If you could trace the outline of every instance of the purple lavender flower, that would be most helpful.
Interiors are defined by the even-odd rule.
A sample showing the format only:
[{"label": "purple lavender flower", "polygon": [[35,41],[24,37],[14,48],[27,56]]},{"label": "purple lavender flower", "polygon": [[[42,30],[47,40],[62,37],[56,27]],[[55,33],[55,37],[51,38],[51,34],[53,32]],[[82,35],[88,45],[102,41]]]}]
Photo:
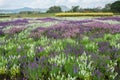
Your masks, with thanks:
[{"label": "purple lavender flower", "polygon": [[104,75],[100,72],[101,71],[97,69],[96,71],[95,69],[95,75],[93,76],[97,76],[98,79],[102,79],[100,78]]},{"label": "purple lavender flower", "polygon": [[45,32],[46,28],[42,27],[39,27],[31,31],[30,35],[29,36],[34,39],[36,39],[40,38],[43,33]]},{"label": "purple lavender flower", "polygon": [[[56,38],[60,39],[58,38],[69,38],[74,37],[78,36],[76,35],[80,33],[81,25],[82,24],[67,24],[61,23],[56,25],[49,27],[51,28],[46,29],[46,31],[45,35],[50,38],[52,38],[52,37],[56,39]],[[83,32],[83,31],[82,30],[82,32]]]},{"label": "purple lavender flower", "polygon": [[106,53],[110,52],[111,48],[110,50],[110,43],[108,42],[98,42],[99,49],[100,53],[105,53],[108,52]]},{"label": "purple lavender flower", "polygon": [[118,24],[110,24],[96,21],[92,22],[88,23],[82,25],[85,27],[89,27],[93,29],[91,30],[94,31],[98,32],[98,31],[102,33],[107,33],[105,32],[110,33],[119,33],[120,31],[120,25]]},{"label": "purple lavender flower", "polygon": [[74,65],[73,70],[75,74],[77,74],[79,70],[78,66]]},{"label": "purple lavender flower", "polygon": [[40,52],[44,51],[44,48],[42,47],[38,47],[38,51]]},{"label": "purple lavender flower", "polygon": [[67,45],[64,50],[64,52],[68,55],[72,54],[73,56],[73,54],[77,57],[83,53],[84,51],[84,47],[81,45],[73,45],[67,44]]},{"label": "purple lavender flower", "polygon": [[24,80],[28,80],[25,78],[21,79]]},{"label": "purple lavender flower", "polygon": [[18,26],[23,25],[21,26],[28,24],[28,20],[24,19],[23,20],[17,19],[19,20],[10,21],[4,22],[0,22],[0,28],[2,29],[8,26],[13,25],[15,26],[20,25]]},{"label": "purple lavender flower", "polygon": [[9,29],[9,34],[14,34],[19,33],[25,29],[26,29],[26,27],[22,27],[16,28],[18,27],[11,27],[13,28]]},{"label": "purple lavender flower", "polygon": [[66,23],[71,24],[79,24],[91,22],[94,20],[84,20],[76,21],[70,20],[72,21],[69,20],[67,21],[66,22]]},{"label": "purple lavender flower", "polygon": [[3,35],[4,35],[4,33],[1,29],[0,31],[0,36]]},{"label": "purple lavender flower", "polygon": [[0,26],[0,29],[3,29],[4,27],[5,26]]},{"label": "purple lavender flower", "polygon": [[89,36],[90,40],[94,40],[94,38],[100,38],[104,37],[104,33],[94,33]]},{"label": "purple lavender flower", "polygon": [[41,32],[45,31],[46,28],[44,27],[38,27],[35,29],[31,31],[34,32],[40,32],[41,30]]},{"label": "purple lavender flower", "polygon": [[103,18],[96,18],[99,20],[111,20],[120,21],[120,17],[107,17]]},{"label": "purple lavender flower", "polygon": [[31,62],[33,63],[29,64],[29,66],[31,69],[39,67],[37,66],[39,65],[35,62]]},{"label": "purple lavender flower", "polygon": [[44,22],[48,22],[55,21],[60,21],[58,19],[52,18],[40,18],[42,19],[37,19],[35,20],[40,20]]}]

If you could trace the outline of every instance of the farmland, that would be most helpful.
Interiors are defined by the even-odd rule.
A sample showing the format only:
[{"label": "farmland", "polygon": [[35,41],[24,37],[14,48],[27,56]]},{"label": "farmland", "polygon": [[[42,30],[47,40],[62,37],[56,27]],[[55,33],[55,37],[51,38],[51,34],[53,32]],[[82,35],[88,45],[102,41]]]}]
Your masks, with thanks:
[{"label": "farmland", "polygon": [[120,17],[118,16],[110,16],[108,17],[64,17],[34,18],[1,18],[0,21],[0,80],[55,80],[119,80],[120,78]]}]

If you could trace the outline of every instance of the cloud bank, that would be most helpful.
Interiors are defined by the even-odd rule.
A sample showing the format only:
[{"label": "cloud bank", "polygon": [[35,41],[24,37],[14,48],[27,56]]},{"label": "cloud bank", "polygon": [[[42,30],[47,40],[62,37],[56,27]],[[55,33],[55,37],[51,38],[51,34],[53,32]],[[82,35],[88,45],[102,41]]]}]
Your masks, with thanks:
[{"label": "cloud bank", "polygon": [[114,2],[115,1],[117,0],[0,0],[0,9],[12,9],[25,7],[38,8],[47,8],[54,5],[67,5],[65,6],[69,7],[77,5],[81,7],[82,8],[87,8],[100,7],[104,7],[105,4]]}]

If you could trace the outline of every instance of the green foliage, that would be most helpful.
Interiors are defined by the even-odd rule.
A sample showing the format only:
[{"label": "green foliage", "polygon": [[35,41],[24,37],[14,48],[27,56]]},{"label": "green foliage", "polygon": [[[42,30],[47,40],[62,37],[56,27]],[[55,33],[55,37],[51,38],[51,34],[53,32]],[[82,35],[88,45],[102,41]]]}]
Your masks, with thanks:
[{"label": "green foliage", "polygon": [[0,76],[2,74],[6,74],[7,73],[7,69],[6,66],[8,61],[6,61],[8,60],[4,58],[6,57],[1,56],[0,59]]},{"label": "green foliage", "polygon": [[52,6],[52,8],[51,6],[47,12],[48,13],[55,13],[62,12],[61,7],[57,6]]},{"label": "green foliage", "polygon": [[[67,57],[63,54],[59,55],[54,58],[52,58],[48,61],[52,64],[56,63],[58,67],[61,67],[65,70],[61,70],[64,71],[61,73],[66,73],[64,75],[76,76],[74,77],[77,78],[81,78],[85,80],[88,80],[86,79],[90,80],[92,76],[92,71],[94,71],[94,66],[92,66],[93,62],[91,60],[88,64],[89,59],[90,61],[91,56],[87,56],[86,53],[83,53],[81,56],[77,57],[77,59],[73,56],[67,55]],[[61,72],[60,69],[57,69],[57,73]],[[56,68],[53,68],[54,71],[56,71]],[[54,74],[56,73],[51,73]],[[59,76],[60,78],[60,75]],[[67,77],[66,78],[67,80]]]},{"label": "green foliage", "polygon": [[10,72],[12,77],[14,77],[20,75],[20,67],[17,65],[15,64],[11,67]]},{"label": "green foliage", "polygon": [[27,15],[32,14],[40,14],[40,12],[34,11],[23,11],[18,14],[29,14]]},{"label": "green foliage", "polygon": [[117,1],[111,4],[111,10],[116,13],[120,13],[120,1]]},{"label": "green foliage", "polygon": [[98,51],[98,47],[97,43],[93,42],[89,40],[89,37],[84,37],[82,41],[81,42],[83,45],[84,43],[85,48],[87,51],[97,53]]}]

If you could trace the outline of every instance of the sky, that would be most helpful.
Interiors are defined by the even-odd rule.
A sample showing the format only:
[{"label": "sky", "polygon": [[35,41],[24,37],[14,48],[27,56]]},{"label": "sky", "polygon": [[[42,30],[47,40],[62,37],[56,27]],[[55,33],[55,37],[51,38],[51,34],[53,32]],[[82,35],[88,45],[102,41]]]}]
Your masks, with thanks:
[{"label": "sky", "polygon": [[82,8],[89,8],[100,7],[104,7],[105,5],[105,4],[114,2],[115,1],[117,0],[0,0],[0,9],[15,9],[24,7],[37,8],[49,8],[50,6],[59,5],[64,5],[70,8],[72,6],[78,5],[79,6]]}]

